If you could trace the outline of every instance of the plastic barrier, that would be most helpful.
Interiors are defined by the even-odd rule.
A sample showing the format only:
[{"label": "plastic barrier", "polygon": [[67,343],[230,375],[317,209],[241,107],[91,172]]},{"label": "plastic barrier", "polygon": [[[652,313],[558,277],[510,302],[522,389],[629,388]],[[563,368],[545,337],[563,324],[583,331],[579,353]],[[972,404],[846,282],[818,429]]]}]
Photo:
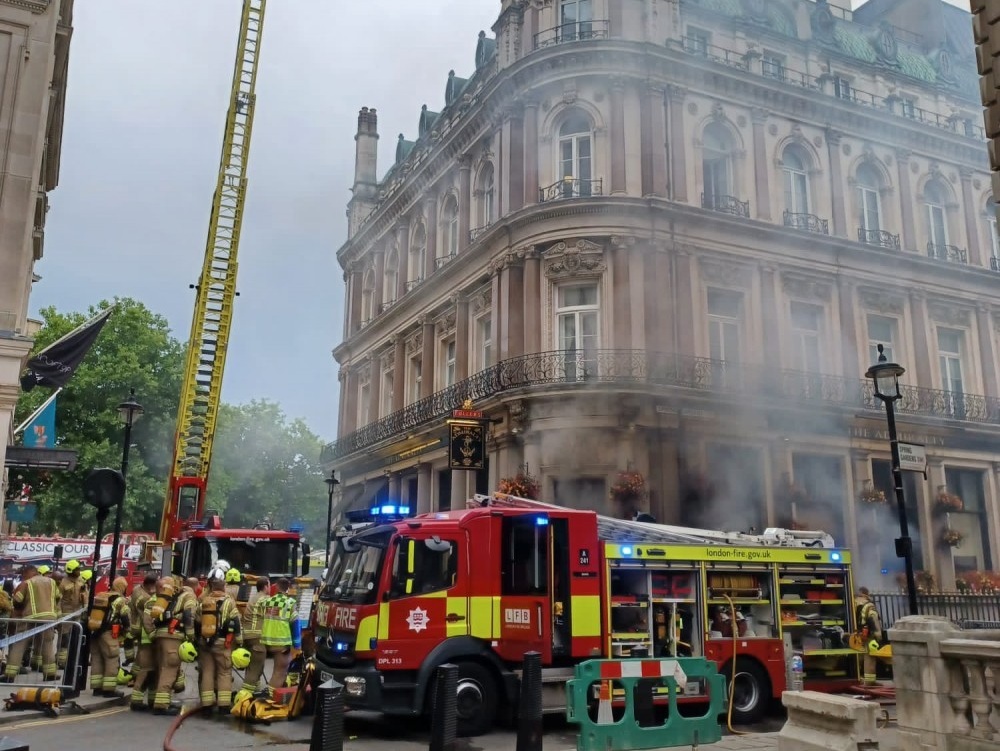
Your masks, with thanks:
[{"label": "plastic barrier", "polygon": [[[578,751],[626,751],[714,743],[722,738],[722,728],[718,718],[725,713],[726,679],[718,673],[715,664],[702,658],[590,660],[575,666],[575,677],[567,683],[567,721],[580,726],[577,745]],[[702,695],[706,692],[705,704],[688,705],[700,712],[707,704],[701,716],[682,716],[676,699],[690,683],[700,683]],[[660,723],[650,722],[648,693],[654,692],[658,685],[666,688],[655,693],[657,700],[667,699],[665,719]],[[612,683],[623,688],[624,709],[612,706],[613,689]],[[600,686],[596,717],[592,718],[589,711],[594,683]],[[637,716],[637,703],[642,716]]]}]

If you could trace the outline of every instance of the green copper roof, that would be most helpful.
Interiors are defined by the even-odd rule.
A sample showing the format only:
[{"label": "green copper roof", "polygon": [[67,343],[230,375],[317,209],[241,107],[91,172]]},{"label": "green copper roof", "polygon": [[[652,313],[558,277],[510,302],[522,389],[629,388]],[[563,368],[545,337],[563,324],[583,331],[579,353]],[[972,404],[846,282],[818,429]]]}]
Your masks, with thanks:
[{"label": "green copper roof", "polygon": [[897,56],[901,72],[909,76],[931,83],[935,83],[937,79],[937,72],[925,56],[916,53],[909,50],[899,49]]},{"label": "green copper roof", "polygon": [[877,59],[876,53],[865,36],[845,23],[838,23],[834,30],[834,38],[839,48],[847,55],[869,63],[875,63]]},{"label": "green copper roof", "polygon": [[768,18],[772,29],[778,33],[788,36],[795,37],[798,35],[793,21],[783,12],[781,8],[775,5],[768,6]]},{"label": "green copper roof", "polygon": [[740,0],[699,0],[699,4],[708,10],[717,12],[731,16],[738,16],[742,14],[742,5]]}]

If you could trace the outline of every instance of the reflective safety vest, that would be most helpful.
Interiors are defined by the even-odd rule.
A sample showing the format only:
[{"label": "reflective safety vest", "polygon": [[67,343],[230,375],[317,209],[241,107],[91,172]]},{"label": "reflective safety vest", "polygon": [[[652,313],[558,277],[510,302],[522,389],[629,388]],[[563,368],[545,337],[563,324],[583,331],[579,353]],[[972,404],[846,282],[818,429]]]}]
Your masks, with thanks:
[{"label": "reflective safety vest", "polygon": [[291,647],[293,643],[291,621],[296,618],[297,612],[296,600],[288,595],[280,592],[258,602],[257,607],[261,609],[263,616],[261,635],[261,642],[268,647]]},{"label": "reflective safety vest", "polygon": [[261,605],[269,598],[265,597],[260,597],[253,601],[249,601],[246,605],[243,612],[241,622],[242,635],[245,640],[250,639],[257,639],[261,638],[264,613]]},{"label": "reflective safety vest", "polygon": [[82,608],[85,602],[86,585],[79,575],[75,576],[66,575],[59,584],[61,612],[63,614],[71,613]]},{"label": "reflective safety vest", "polygon": [[152,596],[141,586],[136,586],[132,594],[129,599],[130,619],[130,629],[129,636],[133,639],[139,638],[141,644],[151,644],[152,640],[150,634],[143,628],[142,619],[146,604]]},{"label": "reflective safety vest", "polygon": [[21,617],[28,619],[54,620],[56,616],[55,608],[60,598],[57,582],[47,576],[35,575],[25,583],[25,587],[15,593],[13,600],[15,605],[23,607]]}]

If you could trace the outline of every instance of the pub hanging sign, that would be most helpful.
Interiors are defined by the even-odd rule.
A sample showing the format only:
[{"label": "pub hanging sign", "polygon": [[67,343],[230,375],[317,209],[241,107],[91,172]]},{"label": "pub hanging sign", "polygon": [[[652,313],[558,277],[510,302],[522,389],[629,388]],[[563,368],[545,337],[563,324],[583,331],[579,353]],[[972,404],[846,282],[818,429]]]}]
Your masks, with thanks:
[{"label": "pub hanging sign", "polygon": [[470,401],[466,401],[462,408],[453,411],[452,419],[448,420],[449,432],[449,468],[455,470],[479,470],[485,468],[486,446],[486,425],[483,413],[472,409]]}]

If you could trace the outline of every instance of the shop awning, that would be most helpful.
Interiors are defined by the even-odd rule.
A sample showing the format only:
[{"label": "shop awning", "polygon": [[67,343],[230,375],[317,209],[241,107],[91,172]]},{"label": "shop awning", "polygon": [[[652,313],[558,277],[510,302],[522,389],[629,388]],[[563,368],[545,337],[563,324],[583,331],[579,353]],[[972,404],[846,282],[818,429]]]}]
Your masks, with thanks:
[{"label": "shop awning", "polygon": [[77,452],[71,449],[51,448],[36,448],[21,446],[7,446],[6,450],[5,467],[9,469],[38,469],[71,471],[76,468],[77,458]]}]

